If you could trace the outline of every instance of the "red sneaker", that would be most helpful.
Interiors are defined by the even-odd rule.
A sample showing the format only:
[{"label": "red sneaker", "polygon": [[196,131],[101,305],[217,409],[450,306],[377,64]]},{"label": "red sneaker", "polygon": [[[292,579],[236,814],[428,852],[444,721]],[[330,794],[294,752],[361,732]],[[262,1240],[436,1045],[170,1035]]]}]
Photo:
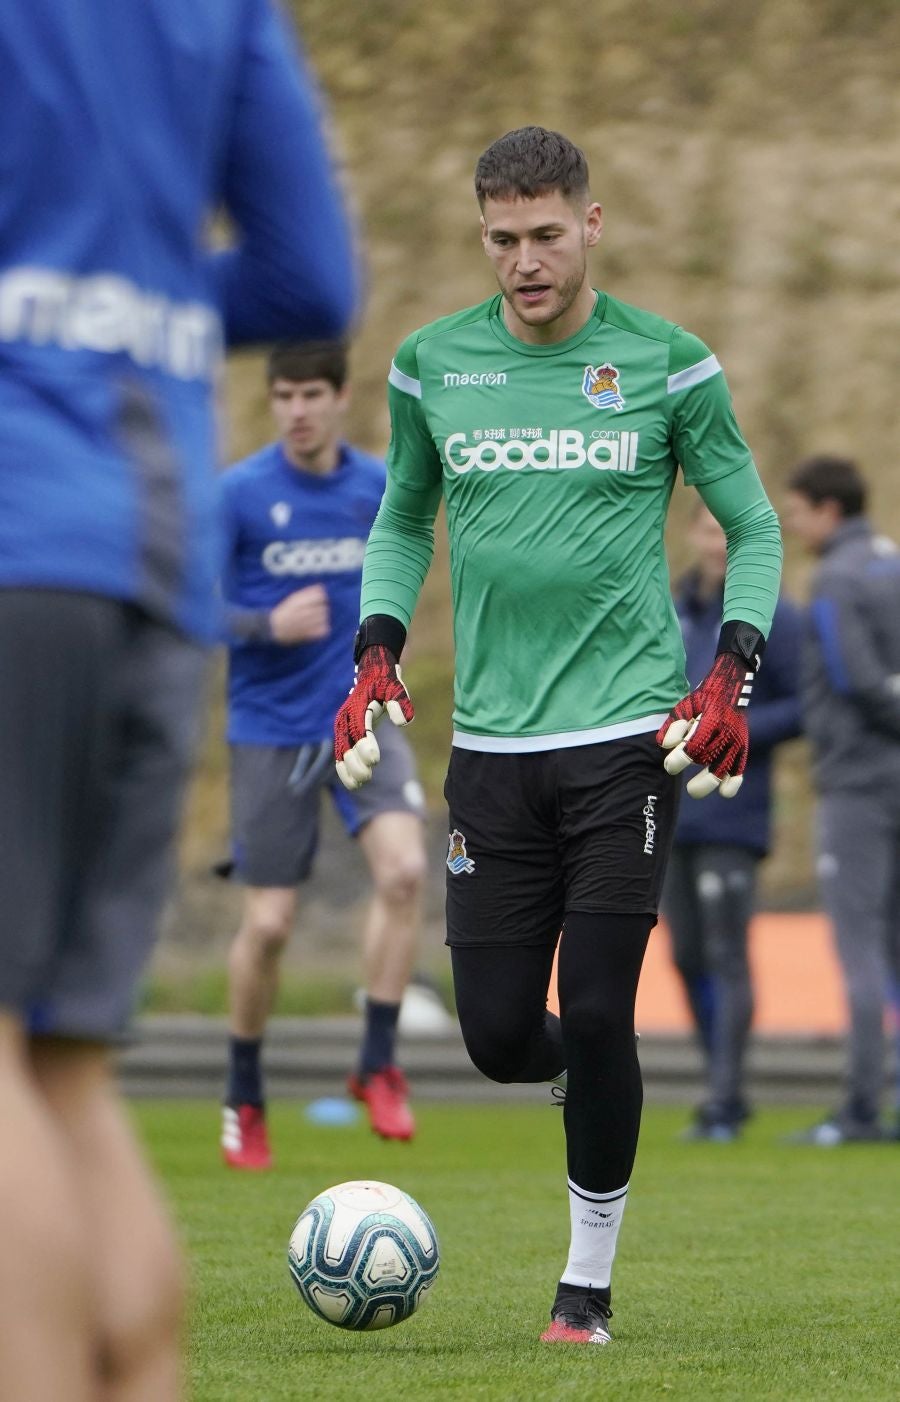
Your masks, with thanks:
[{"label": "red sneaker", "polygon": [[348,1079],[348,1088],[353,1097],[366,1104],[372,1129],[386,1139],[408,1140],[413,1137],[415,1125],[408,1101],[409,1090],[405,1077],[400,1069],[393,1065],[364,1077],[353,1073]]},{"label": "red sneaker", "polygon": [[264,1110],[260,1107],[247,1104],[236,1106],[223,1106],[221,1145],[225,1163],[231,1167],[253,1170],[267,1170],[273,1166],[273,1160],[268,1141]]}]

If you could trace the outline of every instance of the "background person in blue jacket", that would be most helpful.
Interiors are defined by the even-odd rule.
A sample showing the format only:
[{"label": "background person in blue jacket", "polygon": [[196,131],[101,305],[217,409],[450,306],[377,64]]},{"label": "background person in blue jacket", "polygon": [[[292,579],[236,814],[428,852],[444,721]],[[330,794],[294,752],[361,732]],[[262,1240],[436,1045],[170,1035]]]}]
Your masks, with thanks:
[{"label": "background person in blue jacket", "polygon": [[[821,454],[799,463],[788,478],[787,526],[817,559],[802,650],[802,696],[805,728],[811,744],[818,801],[818,875],[823,902],[831,920],[844,977],[850,1016],[845,1093],[840,1108],[797,1138],[824,1147],[852,1141],[877,1141],[900,1137],[900,551],[894,542],[876,533],[866,516],[867,484],[856,462]],[[885,1010],[892,1007],[896,1026],[897,1082],[896,1123],[886,1130],[879,1118],[885,1078]]]},{"label": "background person in blue jacket", "polygon": [[[798,658],[802,616],[800,610],[783,596],[777,604],[766,653],[766,664],[758,675],[748,715],[751,739],[750,756],[740,792],[727,803],[701,803],[683,796],[663,896],[663,910],[670,928],[675,965],[681,977],[705,1057],[708,1092],[688,1133],[693,1139],[734,1140],[748,1111],[743,1089],[743,1064],[753,1014],[753,994],[748,957],[748,925],[754,910],[758,863],[770,848],[771,762],[773,746],[800,733]],[[726,561],[726,538],[718,522],[702,503],[698,503],[690,525],[690,541],[695,561],[674,595],[685,644],[687,676],[692,686],[706,674],[714,656],[721,617]]]},{"label": "background person in blue jacket", "polygon": [[[0,125],[6,134],[0,184],[0,1045],[0,1397],[13,1402],[172,1402],[179,1395],[180,1265],[171,1229],[116,1089],[108,1048],[123,1036],[163,902],[204,668],[201,648],[218,630],[214,393],[222,342],[343,335],[356,300],[349,231],[320,131],[318,101],[268,0],[30,0],[26,6],[5,5],[0,20]],[[216,256],[203,240],[210,216],[224,204],[235,232],[235,247]]]}]

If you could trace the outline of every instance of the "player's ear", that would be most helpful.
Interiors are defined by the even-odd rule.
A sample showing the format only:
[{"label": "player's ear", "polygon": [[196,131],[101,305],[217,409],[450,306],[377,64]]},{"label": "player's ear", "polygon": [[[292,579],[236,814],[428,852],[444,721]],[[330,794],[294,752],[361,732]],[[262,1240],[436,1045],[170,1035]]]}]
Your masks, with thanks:
[{"label": "player's ear", "polygon": [[596,202],[592,202],[587,207],[585,214],[586,243],[589,248],[596,245],[602,234],[603,225],[602,206]]},{"label": "player's ear", "polygon": [[485,250],[487,249],[487,245],[488,231],[486,222],[482,214],[479,221],[482,245]]}]

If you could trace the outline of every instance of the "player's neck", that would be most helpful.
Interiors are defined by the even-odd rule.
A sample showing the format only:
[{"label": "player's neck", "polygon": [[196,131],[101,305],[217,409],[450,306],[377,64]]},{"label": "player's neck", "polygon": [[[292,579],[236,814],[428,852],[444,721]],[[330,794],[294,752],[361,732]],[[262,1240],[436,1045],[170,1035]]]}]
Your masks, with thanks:
[{"label": "player's neck", "polygon": [[584,327],[593,314],[598,294],[586,279],[573,301],[560,316],[549,322],[541,324],[528,324],[518,317],[509,301],[503,299],[503,315],[505,324],[509,333],[529,345],[551,345],[566,340],[575,335]]},{"label": "player's neck", "polygon": [[290,440],[284,439],[281,444],[284,456],[289,465],[297,470],[317,476],[327,476],[336,471],[340,460],[340,439],[330,440],[313,451],[302,451],[291,445]]}]

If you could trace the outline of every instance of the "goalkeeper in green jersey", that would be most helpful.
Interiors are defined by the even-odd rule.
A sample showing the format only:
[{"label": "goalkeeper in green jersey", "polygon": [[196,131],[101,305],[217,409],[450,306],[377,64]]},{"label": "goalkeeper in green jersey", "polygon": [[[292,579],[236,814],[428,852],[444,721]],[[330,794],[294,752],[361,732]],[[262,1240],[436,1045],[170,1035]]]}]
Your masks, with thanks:
[{"label": "goalkeeper in green jersey", "polygon": [[[433,521],[442,498],[447,511],[456,647],[454,738],[446,786],[449,815],[447,923],[459,1017],[469,1054],[485,1075],[502,1082],[537,1082],[567,1074],[565,1125],[572,1239],[543,1340],[605,1344],[610,1340],[610,1274],[639,1134],[642,1088],[634,1035],[634,998],[671,843],[683,768],[699,765],[687,788],[697,797],[737,792],[747,755],[746,708],[776,601],[781,561],[780,529],[734,417],[721,366],[706,345],[679,327],[591,287],[586,256],[601,236],[602,212],[590,195],[584,153],[558,133],[528,126],[500,138],[479,158],[475,178],[484,248],[499,282],[500,295],[420,329],[401,344],[388,377],[392,424],[388,486],[366,550],[355,686],[335,721],[337,770],[349,789],[367,781],[379,756],[373,725],[382,712],[401,725],[414,716],[397,664],[433,548]],[[681,635],[670,592],[662,533],[678,467],[726,531],[728,556],[722,628],[715,660],[705,680],[688,696]],[[559,1020],[546,1010],[547,988],[559,930]]]}]

